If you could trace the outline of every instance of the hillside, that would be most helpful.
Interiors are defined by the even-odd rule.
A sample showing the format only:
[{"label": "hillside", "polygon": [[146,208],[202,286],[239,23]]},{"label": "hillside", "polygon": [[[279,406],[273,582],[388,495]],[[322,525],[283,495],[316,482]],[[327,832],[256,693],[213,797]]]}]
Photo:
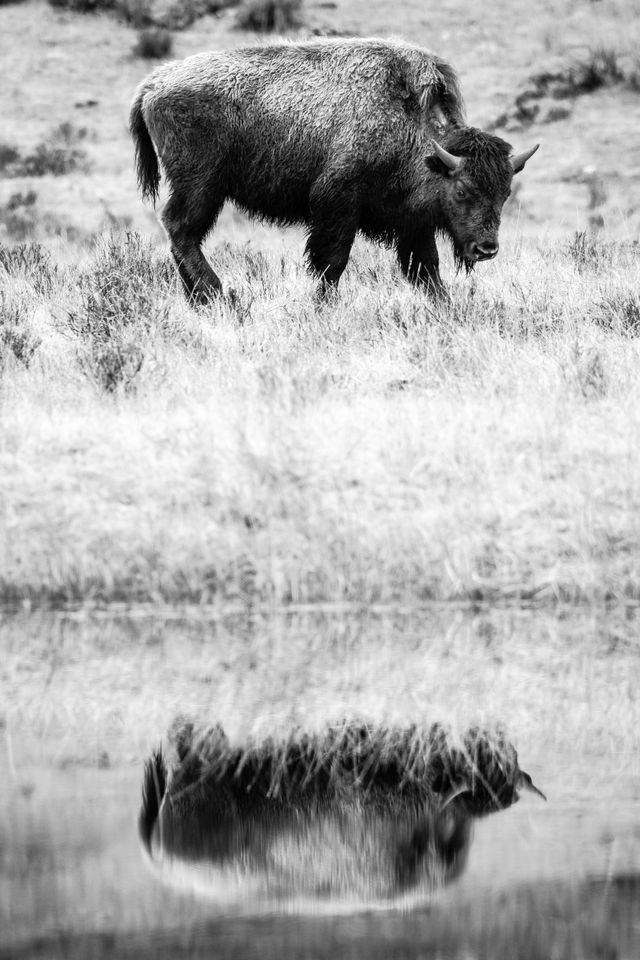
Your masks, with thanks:
[{"label": "hillside", "polygon": [[[533,16],[528,2],[502,0],[478,12],[463,0],[447,0],[431,5],[415,0],[392,5],[380,0],[337,0],[333,3],[308,2],[302,7],[305,26],[291,36],[338,33],[405,37],[431,48],[450,60],[461,74],[471,123],[490,128],[501,115],[508,118],[497,131],[520,149],[540,140],[542,149],[523,177],[509,210],[507,229],[533,235],[537,239],[570,235],[591,225],[621,239],[635,239],[640,225],[640,74],[636,55],[640,30],[631,4],[615,0],[552,0]],[[129,101],[137,84],[156,63],[133,54],[137,31],[109,13],[77,13],[37,0],[0,5],[0,61],[3,66],[0,163],[8,148],[23,157],[56,138],[66,150],[78,150],[84,161],[68,173],[6,177],[0,178],[0,239],[4,242],[61,235],[64,240],[84,240],[103,229],[121,225],[162,237],[154,213],[143,206],[136,192],[127,122]],[[173,56],[179,58],[204,50],[254,43],[257,35],[235,29],[236,9],[228,8],[198,19],[190,28],[173,33]],[[533,123],[523,125],[513,113],[517,95],[536,90],[534,78],[547,73],[565,76],[569,93],[550,88]],[[228,209],[215,236],[247,238],[258,244],[272,233],[266,228],[248,227],[244,218]],[[592,67],[590,93],[573,83],[576,73]]]}]

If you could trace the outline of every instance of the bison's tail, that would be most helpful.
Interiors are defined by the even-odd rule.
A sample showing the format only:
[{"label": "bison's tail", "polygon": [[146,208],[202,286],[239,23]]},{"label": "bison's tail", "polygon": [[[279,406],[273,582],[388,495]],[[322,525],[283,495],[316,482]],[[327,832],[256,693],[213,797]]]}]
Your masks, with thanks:
[{"label": "bison's tail", "polygon": [[151,857],[151,840],[154,826],[158,818],[163,798],[166,790],[167,772],[162,750],[158,748],[145,763],[142,792],[142,803],[138,822],[139,836],[146,851]]},{"label": "bison's tail", "polygon": [[157,155],[142,112],[142,102],[147,88],[143,83],[137,92],[131,106],[129,120],[129,129],[135,144],[137,177],[139,186],[143,197],[151,200],[155,204],[158,197],[158,190],[160,179],[160,173]]}]

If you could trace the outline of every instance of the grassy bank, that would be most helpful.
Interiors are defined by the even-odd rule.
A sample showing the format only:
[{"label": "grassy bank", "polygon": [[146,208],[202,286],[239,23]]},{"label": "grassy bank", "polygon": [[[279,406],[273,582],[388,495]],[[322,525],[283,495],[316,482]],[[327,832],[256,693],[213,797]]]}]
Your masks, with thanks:
[{"label": "grassy bank", "polygon": [[334,602],[381,603],[475,600],[545,602],[640,598],[640,406],[639,402],[640,264],[637,247],[578,237],[562,245],[513,247],[473,277],[452,280],[452,303],[437,305],[399,279],[391,254],[363,245],[357,249],[337,297],[320,305],[298,257],[218,244],[214,260],[236,297],[196,312],[184,302],[165,254],[131,234],[108,237],[71,266],[60,266],[37,244],[0,251],[0,601],[49,605],[121,601],[265,604]]}]

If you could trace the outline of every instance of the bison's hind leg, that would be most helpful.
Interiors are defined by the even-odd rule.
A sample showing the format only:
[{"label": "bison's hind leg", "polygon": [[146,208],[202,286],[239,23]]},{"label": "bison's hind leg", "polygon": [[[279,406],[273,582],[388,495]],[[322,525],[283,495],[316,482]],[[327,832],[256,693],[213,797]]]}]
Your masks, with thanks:
[{"label": "bison's hind leg", "polygon": [[214,224],[225,200],[213,194],[207,196],[204,201],[199,196],[196,203],[193,196],[181,190],[174,189],[162,213],[162,221],[170,239],[171,249],[187,298],[194,303],[205,304],[222,292],[222,285],[218,276],[209,264],[201,251],[202,241]]}]

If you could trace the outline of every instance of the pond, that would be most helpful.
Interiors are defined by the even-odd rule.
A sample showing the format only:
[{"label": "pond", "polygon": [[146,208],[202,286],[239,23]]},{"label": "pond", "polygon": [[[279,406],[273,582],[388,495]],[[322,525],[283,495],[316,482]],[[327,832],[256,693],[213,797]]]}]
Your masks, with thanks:
[{"label": "pond", "polygon": [[[140,610],[124,613],[6,614],[0,621],[0,737],[4,775],[0,780],[0,957],[206,956],[253,957],[365,957],[566,958],[640,956],[640,649],[636,610],[444,610],[302,610],[264,616],[248,612],[222,618],[208,611]],[[231,743],[284,736],[294,727],[315,733],[344,718],[362,718],[382,727],[439,722],[463,731],[474,725],[504,724],[523,767],[547,796],[547,802],[527,791],[511,808],[473,820],[463,866],[444,887],[420,888],[418,896],[394,904],[342,887],[338,898],[284,897],[276,907],[252,888],[233,890],[202,861],[176,857],[149,862],[137,833],[144,762],[178,715],[222,726]],[[334,844],[332,829],[313,826],[318,859]],[[347,844],[361,828],[353,817],[340,827]],[[303,887],[307,868],[301,865],[297,882]],[[376,868],[362,861],[359,877]]]}]

